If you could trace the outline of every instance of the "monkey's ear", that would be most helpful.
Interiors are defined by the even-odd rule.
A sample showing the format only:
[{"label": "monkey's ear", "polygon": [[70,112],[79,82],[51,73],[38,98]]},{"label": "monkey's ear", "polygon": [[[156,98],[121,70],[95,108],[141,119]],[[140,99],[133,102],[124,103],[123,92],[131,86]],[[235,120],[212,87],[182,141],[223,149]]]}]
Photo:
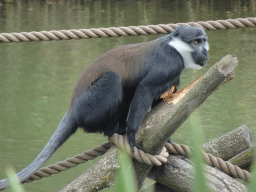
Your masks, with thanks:
[{"label": "monkey's ear", "polygon": [[173,31],[173,36],[175,37],[179,36],[180,32],[178,30],[174,30],[176,31]]}]

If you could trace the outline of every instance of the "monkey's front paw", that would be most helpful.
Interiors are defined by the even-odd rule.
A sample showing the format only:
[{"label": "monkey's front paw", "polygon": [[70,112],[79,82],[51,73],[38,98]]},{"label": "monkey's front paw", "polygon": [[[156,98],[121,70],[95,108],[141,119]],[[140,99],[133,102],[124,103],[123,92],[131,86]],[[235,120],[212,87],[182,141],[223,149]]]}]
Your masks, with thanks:
[{"label": "monkey's front paw", "polygon": [[134,147],[135,147],[140,150],[142,150],[142,148],[138,145],[135,143],[133,143],[128,140],[129,143],[132,151],[134,154]]},{"label": "monkey's front paw", "polygon": [[167,142],[171,144],[172,142],[170,137],[167,141]]},{"label": "monkey's front paw", "polygon": [[140,150],[142,150],[140,146],[136,144],[135,137],[135,132],[131,131],[127,131],[127,136],[128,142],[130,145],[132,152],[134,152],[134,147],[136,147]]}]

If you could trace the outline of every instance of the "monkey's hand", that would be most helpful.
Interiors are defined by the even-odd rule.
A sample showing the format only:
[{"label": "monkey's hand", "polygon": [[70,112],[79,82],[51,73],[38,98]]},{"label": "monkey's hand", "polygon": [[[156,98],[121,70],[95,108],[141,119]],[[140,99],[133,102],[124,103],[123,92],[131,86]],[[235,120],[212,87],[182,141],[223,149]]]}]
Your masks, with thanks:
[{"label": "monkey's hand", "polygon": [[135,130],[127,129],[127,133],[126,131],[127,136],[128,144],[129,142],[132,152],[134,152],[134,147],[136,147],[140,150],[142,150],[140,146],[136,144],[135,136],[136,132]]}]

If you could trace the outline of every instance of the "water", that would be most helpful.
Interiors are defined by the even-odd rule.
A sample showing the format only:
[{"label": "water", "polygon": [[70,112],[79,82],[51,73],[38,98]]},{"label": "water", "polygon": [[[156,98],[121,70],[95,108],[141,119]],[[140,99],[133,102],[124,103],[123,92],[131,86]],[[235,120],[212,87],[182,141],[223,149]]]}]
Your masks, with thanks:
[{"label": "water", "polygon": [[[11,164],[17,172],[27,166],[38,154],[51,136],[68,107],[73,87],[76,81],[84,69],[101,54],[112,48],[125,44],[147,41],[157,38],[161,35],[109,38],[82,40],[21,43],[0,44],[0,143],[0,178],[4,178],[6,166]],[[25,2],[15,1],[8,3],[0,4],[0,33],[7,32],[14,32],[90,28],[137,25],[160,24],[205,20],[212,20],[243,17],[255,17],[255,1],[191,1],[166,1],[162,0],[142,1],[97,1],[44,1],[38,2],[29,1]],[[235,72],[235,79],[229,82],[209,97],[204,103],[192,116],[197,116],[204,133],[204,138],[206,142],[244,124],[249,127],[254,137],[256,133],[256,101],[256,78],[255,62],[256,58],[256,47],[255,28],[248,28],[244,29],[211,31],[207,32],[210,45],[210,59],[206,67],[199,71],[187,70],[181,75],[181,87],[185,86],[204,74],[212,65],[228,53],[238,58],[239,64]],[[53,156],[46,164],[51,164],[92,148],[108,140],[100,134],[85,134],[79,129]],[[95,160],[65,172],[24,185],[26,191],[58,191],[90,167],[97,160]],[[173,141],[187,144],[187,139],[190,135],[190,124],[187,120],[172,137]]]}]

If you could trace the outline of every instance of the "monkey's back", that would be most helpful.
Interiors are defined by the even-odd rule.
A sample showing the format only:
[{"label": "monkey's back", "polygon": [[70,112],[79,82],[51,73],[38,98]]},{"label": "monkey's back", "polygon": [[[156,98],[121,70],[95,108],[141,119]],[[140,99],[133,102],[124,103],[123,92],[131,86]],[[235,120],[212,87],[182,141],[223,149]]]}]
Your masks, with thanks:
[{"label": "monkey's back", "polygon": [[81,75],[76,84],[74,88],[73,93],[72,100],[78,96],[85,91],[86,91],[101,77],[108,72],[113,72],[119,75],[121,82],[124,87],[132,87],[136,86],[143,77],[142,74],[146,73],[147,69],[147,62],[150,58],[150,56],[158,43],[155,41],[149,41],[151,42],[146,42],[135,44],[130,44],[115,48],[103,54],[99,57],[87,67]]}]

